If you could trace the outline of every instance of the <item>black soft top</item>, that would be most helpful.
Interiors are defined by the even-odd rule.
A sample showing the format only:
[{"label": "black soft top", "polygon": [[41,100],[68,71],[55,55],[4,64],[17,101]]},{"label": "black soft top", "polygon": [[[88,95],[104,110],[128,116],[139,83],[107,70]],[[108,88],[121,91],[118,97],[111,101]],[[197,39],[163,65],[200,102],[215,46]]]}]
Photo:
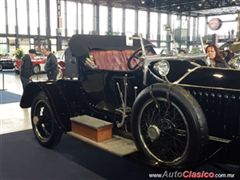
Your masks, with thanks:
[{"label": "black soft top", "polygon": [[[92,50],[126,50],[130,49],[135,50],[141,47],[140,40],[133,40],[133,46],[127,46],[126,43],[126,36],[109,36],[91,35],[73,35],[70,40],[69,43],[69,47],[73,57],[84,59],[89,55],[89,51]],[[151,44],[148,40],[144,40],[144,44]]]}]

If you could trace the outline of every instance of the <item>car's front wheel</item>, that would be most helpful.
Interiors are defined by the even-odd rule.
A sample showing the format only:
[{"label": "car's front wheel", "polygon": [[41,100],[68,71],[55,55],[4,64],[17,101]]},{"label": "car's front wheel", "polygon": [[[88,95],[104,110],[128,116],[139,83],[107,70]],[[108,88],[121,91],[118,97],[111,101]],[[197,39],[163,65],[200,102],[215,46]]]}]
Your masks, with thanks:
[{"label": "car's front wheel", "polygon": [[199,159],[203,149],[207,143],[208,139],[208,129],[205,117],[200,106],[194,98],[185,90],[182,87],[163,84],[159,84],[147,88],[140,93],[133,107],[132,116],[132,130],[135,142],[138,148],[156,164],[169,167],[180,168],[193,165]]},{"label": "car's front wheel", "polygon": [[37,95],[32,104],[31,111],[31,118],[33,131],[37,139],[40,144],[46,147],[52,147],[58,144],[62,136],[62,132],[57,125],[55,120],[55,116],[51,107],[48,100],[47,96],[42,92]]}]

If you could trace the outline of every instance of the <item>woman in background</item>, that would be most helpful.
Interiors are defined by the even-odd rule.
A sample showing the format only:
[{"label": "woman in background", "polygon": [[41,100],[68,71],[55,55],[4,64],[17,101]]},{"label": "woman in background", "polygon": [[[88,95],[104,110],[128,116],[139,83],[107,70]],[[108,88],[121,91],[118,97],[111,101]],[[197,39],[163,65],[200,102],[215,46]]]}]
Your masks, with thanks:
[{"label": "woman in background", "polygon": [[227,68],[228,66],[228,65],[222,57],[220,53],[218,48],[213,44],[209,44],[206,48],[205,50],[207,54],[207,65],[213,67],[218,67]]}]

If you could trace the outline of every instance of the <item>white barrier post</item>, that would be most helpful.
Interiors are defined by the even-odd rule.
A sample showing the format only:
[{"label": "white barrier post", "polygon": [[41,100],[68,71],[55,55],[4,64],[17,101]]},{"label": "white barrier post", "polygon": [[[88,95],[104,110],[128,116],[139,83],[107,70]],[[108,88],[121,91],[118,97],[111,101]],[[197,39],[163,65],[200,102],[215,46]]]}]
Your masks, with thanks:
[{"label": "white barrier post", "polygon": [[2,89],[0,89],[0,90],[4,91],[5,89],[4,76],[4,70],[2,70]]}]

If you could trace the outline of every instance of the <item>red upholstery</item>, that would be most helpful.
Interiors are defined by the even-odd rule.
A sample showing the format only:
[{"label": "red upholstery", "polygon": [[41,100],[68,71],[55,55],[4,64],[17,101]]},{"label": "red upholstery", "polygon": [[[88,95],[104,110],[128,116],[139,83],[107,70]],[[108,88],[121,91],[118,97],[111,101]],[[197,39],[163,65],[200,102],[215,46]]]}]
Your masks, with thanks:
[{"label": "red upholstery", "polygon": [[127,63],[128,59],[132,54],[135,51],[131,50],[93,50],[94,51],[90,51],[90,55],[92,55],[93,56],[98,69],[110,70],[121,71],[127,71],[128,69]]}]

